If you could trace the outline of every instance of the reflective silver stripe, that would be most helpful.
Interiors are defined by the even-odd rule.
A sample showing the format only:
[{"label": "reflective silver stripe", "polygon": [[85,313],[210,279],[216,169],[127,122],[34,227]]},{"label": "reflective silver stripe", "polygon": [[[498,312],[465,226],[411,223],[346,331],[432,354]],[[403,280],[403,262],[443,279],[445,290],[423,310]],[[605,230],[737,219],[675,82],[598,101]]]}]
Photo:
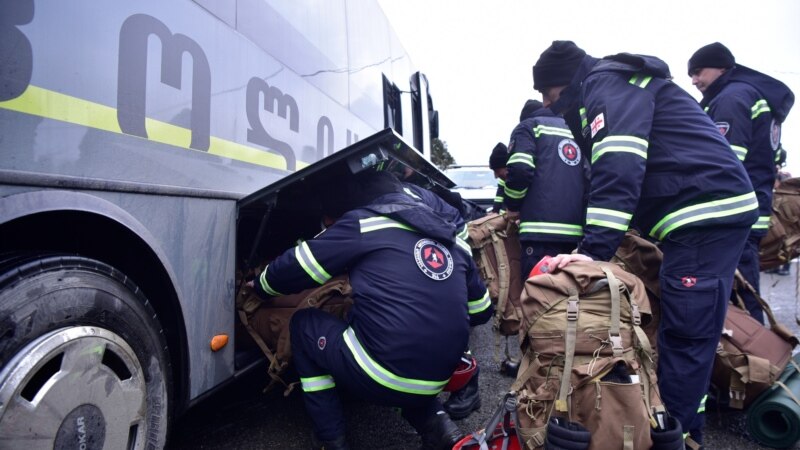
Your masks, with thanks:
[{"label": "reflective silver stripe", "polygon": [[744,161],[748,152],[748,150],[746,147],[731,145],[731,149],[732,149],[736,156],[740,161]]},{"label": "reflective silver stripe", "polygon": [[704,220],[725,217],[757,209],[758,203],[754,191],[750,193],[725,199],[707,202],[683,208],[666,216],[655,225],[650,232],[650,236],[660,240],[667,236],[673,230],[684,225]]},{"label": "reflective silver stripe", "polygon": [[298,262],[308,275],[319,284],[323,284],[328,281],[331,277],[318,262],[317,262],[308,246],[307,242],[303,242],[295,248],[295,256]]},{"label": "reflective silver stripe", "polygon": [[553,234],[577,236],[583,236],[583,227],[579,225],[548,222],[521,222],[520,227],[520,233],[536,233]]},{"label": "reflective silver stripe", "polygon": [[456,237],[456,244],[461,248],[466,251],[469,256],[473,255],[472,254],[471,248],[467,242],[461,238],[460,237]]},{"label": "reflective silver stripe", "polygon": [[410,231],[415,231],[413,228],[401,223],[383,216],[373,217],[359,220],[361,234],[388,228],[398,228]]},{"label": "reflective silver stripe", "polygon": [[407,187],[403,187],[403,191],[413,198],[418,199],[416,200],[421,200],[421,198],[417,195],[410,189]]},{"label": "reflective silver stripe", "polygon": [[491,304],[491,300],[487,289],[482,298],[475,300],[468,301],[468,314],[476,314],[486,310]]},{"label": "reflective silver stripe", "polygon": [[301,383],[303,392],[315,392],[330,389],[336,386],[334,379],[329,375],[323,375],[315,377],[307,378],[300,378]]},{"label": "reflective silver stripe", "polygon": [[420,380],[401,377],[392,373],[381,366],[369,356],[358,340],[352,328],[348,327],[343,334],[345,342],[358,364],[365,373],[376,382],[389,389],[407,393],[423,395],[436,395],[442,390],[449,380],[435,381]]},{"label": "reflective silver stripe", "polygon": [[754,229],[767,229],[769,228],[770,220],[770,216],[759,216],[759,217],[757,221],[752,227]]},{"label": "reflective silver stripe", "polygon": [[564,137],[568,138],[573,139],[573,135],[569,129],[562,128],[543,125],[539,125],[533,129],[534,135],[538,138],[543,134],[548,135],[552,135]]},{"label": "reflective silver stripe", "polygon": [[507,162],[507,165],[516,164],[525,164],[531,167],[535,168],[535,166],[532,155],[522,152],[516,152],[518,153],[513,153]]},{"label": "reflective silver stripe", "polygon": [[603,155],[612,152],[622,152],[631,153],[640,156],[646,160],[647,156],[648,141],[634,136],[609,136],[599,142],[594,144],[592,150],[592,158],[591,162],[593,163]]},{"label": "reflective silver stripe", "polygon": [[587,210],[586,224],[605,227],[623,231],[627,231],[632,215],[633,214],[610,209],[590,207]]},{"label": "reflective silver stripe", "polygon": [[266,277],[268,265],[261,274],[259,278],[259,281],[262,288],[266,293],[272,296],[280,296],[284,294],[282,294],[271,287],[267,281]]},{"label": "reflective silver stripe", "polygon": [[751,119],[755,119],[761,114],[765,112],[770,112],[771,110],[766,100],[760,98],[751,108]]},{"label": "reflective silver stripe", "polygon": [[629,79],[629,83],[639,87],[641,88],[645,88],[649,83],[652,79],[652,76],[645,76],[641,78],[640,79],[640,74],[634,74],[630,80]]}]

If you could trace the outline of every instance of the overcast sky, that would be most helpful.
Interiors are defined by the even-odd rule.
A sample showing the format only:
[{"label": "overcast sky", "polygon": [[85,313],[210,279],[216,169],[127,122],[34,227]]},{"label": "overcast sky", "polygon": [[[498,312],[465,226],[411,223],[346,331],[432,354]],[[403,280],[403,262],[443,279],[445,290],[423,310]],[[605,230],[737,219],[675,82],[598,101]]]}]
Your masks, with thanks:
[{"label": "overcast sky", "polygon": [[[667,62],[677,83],[699,100],[700,94],[691,84],[685,69],[689,56],[701,46],[718,41],[730,48],[737,62],[782,80],[800,97],[800,0],[732,0],[715,2],[698,0],[640,1],[617,0],[595,1],[573,0],[554,2],[513,0],[491,1],[465,0],[378,0],[416,67],[428,75],[435,107],[440,113],[440,135],[459,164],[487,164],[490,151],[498,141],[507,143],[511,131],[518,121],[519,113],[527,98],[542,99],[532,88],[531,66],[554,39],[571,40],[595,57],[624,52],[655,55]],[[795,176],[800,176],[800,105],[796,104],[783,127],[783,145],[789,151],[788,168]]]}]

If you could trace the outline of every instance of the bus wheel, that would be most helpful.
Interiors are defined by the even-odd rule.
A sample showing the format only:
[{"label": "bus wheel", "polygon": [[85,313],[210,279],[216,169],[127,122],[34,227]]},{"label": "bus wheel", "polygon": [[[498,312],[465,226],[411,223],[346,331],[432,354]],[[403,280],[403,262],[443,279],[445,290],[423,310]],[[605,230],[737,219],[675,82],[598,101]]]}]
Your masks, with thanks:
[{"label": "bus wheel", "polygon": [[117,270],[99,261],[76,256],[54,255],[17,255],[0,258],[0,448],[74,448],[89,449],[112,448],[162,448],[166,445],[167,429],[170,416],[170,366],[164,337],[151,305],[134,283]]}]

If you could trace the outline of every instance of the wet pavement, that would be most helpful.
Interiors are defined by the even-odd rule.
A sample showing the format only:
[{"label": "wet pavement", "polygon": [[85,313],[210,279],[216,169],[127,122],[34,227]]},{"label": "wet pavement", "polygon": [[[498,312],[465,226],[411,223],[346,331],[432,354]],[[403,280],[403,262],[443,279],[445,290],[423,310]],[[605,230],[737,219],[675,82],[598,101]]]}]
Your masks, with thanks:
[{"label": "wet pavement", "polygon": [[[216,394],[191,410],[174,425],[170,442],[170,449],[310,449],[310,422],[304,410],[300,393],[294,392],[285,398],[280,391],[261,392],[267,381],[265,374],[251,373],[232,386]],[[383,449],[398,450],[419,448],[419,439],[413,429],[392,409],[373,406],[350,398],[343,398],[348,430],[348,441],[352,449]],[[503,358],[505,338],[497,336],[488,324],[472,330],[471,346],[481,366],[480,379],[482,407],[465,420],[455,421],[465,434],[483,427],[514,380],[500,373],[500,362]],[[746,413],[708,405],[705,444],[707,450],[726,449],[749,450],[768,449],[755,442],[746,432]],[[796,335],[800,335],[800,327],[797,323],[797,263],[793,263],[790,276],[761,273],[761,295],[769,302],[778,321],[791,329]],[[519,352],[513,337],[508,346],[515,355]],[[441,394],[444,402],[447,394]],[[800,449],[796,443],[793,449]]]}]

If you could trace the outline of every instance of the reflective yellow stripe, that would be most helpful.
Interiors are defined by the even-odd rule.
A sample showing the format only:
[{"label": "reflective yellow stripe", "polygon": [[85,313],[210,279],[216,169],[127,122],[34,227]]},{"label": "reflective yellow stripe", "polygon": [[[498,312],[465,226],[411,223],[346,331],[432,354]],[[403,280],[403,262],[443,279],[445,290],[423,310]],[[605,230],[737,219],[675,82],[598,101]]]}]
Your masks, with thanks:
[{"label": "reflective yellow stripe", "polygon": [[303,391],[304,392],[314,392],[331,389],[336,386],[335,382],[332,376],[328,375],[306,378],[301,377],[300,379]]},{"label": "reflective yellow stripe", "polygon": [[754,191],[750,193],[730,198],[707,202],[683,208],[666,216],[655,225],[650,232],[650,236],[660,240],[664,239],[670,232],[682,226],[704,220],[726,217],[754,210],[758,208],[758,203]]},{"label": "reflective yellow stripe", "polygon": [[[30,84],[25,92],[19,97],[0,103],[1,108],[96,129],[123,135],[118,123],[116,108],[104,105],[35,86]],[[208,153],[257,165],[286,170],[286,162],[283,157],[269,152],[264,149],[243,145],[236,142],[211,136]],[[191,141],[191,130],[147,117],[144,124],[148,132],[148,140],[178,147],[193,151],[201,151],[187,147]],[[308,163],[297,161],[297,169],[308,166]]]},{"label": "reflective yellow stripe", "polygon": [[646,160],[647,156],[648,141],[634,136],[609,136],[599,142],[594,144],[592,150],[592,158],[591,162],[593,163],[603,155],[607,153],[620,152],[631,153],[640,156]]},{"label": "reflective yellow stripe", "polygon": [[507,186],[504,189],[504,191],[505,195],[511,198],[516,199],[524,198],[527,193],[528,190],[527,186],[525,189],[519,191],[512,189]]},{"label": "reflective yellow stripe", "polygon": [[491,304],[491,300],[487,289],[484,294],[480,299],[468,301],[468,313],[472,315],[473,314],[477,314],[486,310]]},{"label": "reflective yellow stripe", "polygon": [[552,135],[564,137],[572,139],[573,136],[570,130],[562,128],[543,125],[539,125],[533,129],[534,134],[537,138],[543,135]]},{"label": "reflective yellow stripe", "polygon": [[632,217],[632,213],[604,208],[587,207],[586,225],[591,225],[604,227],[623,231],[627,231]]},{"label": "reflective yellow stripe", "polygon": [[748,152],[748,150],[746,147],[731,145],[731,149],[732,149],[736,156],[740,161],[744,161]]},{"label": "reflective yellow stripe", "polygon": [[644,89],[649,83],[652,79],[652,76],[643,76],[640,74],[634,74],[629,81],[629,83]]},{"label": "reflective yellow stripe", "polygon": [[768,229],[770,224],[770,216],[759,216],[758,220],[757,221],[752,227],[754,229]]},{"label": "reflective yellow stripe", "polygon": [[704,413],[705,411],[705,406],[707,399],[708,396],[707,395],[703,395],[705,396],[701,399],[700,404],[698,408],[697,413]]},{"label": "reflective yellow stripe", "polygon": [[520,222],[520,233],[523,234],[533,233],[550,234],[562,235],[579,236],[583,236],[583,227],[580,225],[549,222]]},{"label": "reflective yellow stripe", "polygon": [[266,277],[268,265],[261,274],[259,278],[259,281],[262,288],[266,293],[272,296],[280,296],[284,294],[282,294],[271,287],[267,281]]},{"label": "reflective yellow stripe", "polygon": [[303,242],[295,248],[295,256],[298,262],[307,274],[315,281],[320,284],[323,284],[332,278],[316,260],[307,243],[308,242]]},{"label": "reflective yellow stripe", "polygon": [[581,107],[580,109],[579,107],[579,112],[581,123],[581,128],[584,128],[588,126],[588,124],[587,111],[585,107]]},{"label": "reflective yellow stripe", "polygon": [[456,237],[456,244],[461,248],[466,251],[469,256],[473,255],[472,254],[471,248],[467,242],[463,239],[459,237]]},{"label": "reflective yellow stripe", "polygon": [[529,154],[521,152],[516,152],[518,153],[513,153],[507,162],[507,165],[515,164],[524,164],[529,166],[535,169],[535,165],[533,161],[533,156]]},{"label": "reflective yellow stripe", "polygon": [[410,231],[416,231],[411,227],[383,216],[373,217],[359,220],[360,230],[362,234],[365,233],[390,228],[398,228]]},{"label": "reflective yellow stripe", "polygon": [[766,100],[760,98],[751,108],[751,119],[755,119],[761,114],[765,112],[771,112],[770,108]]},{"label": "reflective yellow stripe", "polygon": [[358,364],[365,373],[376,382],[389,389],[412,394],[427,395],[436,395],[442,390],[449,380],[437,381],[433,381],[414,379],[402,377],[394,374],[377,363],[366,351],[357,338],[353,329],[349,327],[343,333],[345,342]]}]

